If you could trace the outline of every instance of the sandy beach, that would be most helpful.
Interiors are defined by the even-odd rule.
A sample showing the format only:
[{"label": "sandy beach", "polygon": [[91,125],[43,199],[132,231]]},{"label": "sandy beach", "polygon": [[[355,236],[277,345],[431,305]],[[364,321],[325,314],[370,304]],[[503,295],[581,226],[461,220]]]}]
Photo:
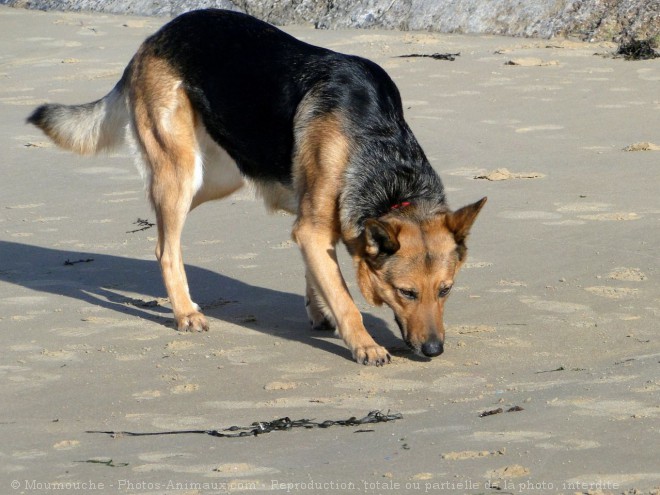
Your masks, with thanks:
[{"label": "sandy beach", "polygon": [[[44,102],[81,103],[98,99],[111,89],[141,42],[167,19],[31,11],[0,7],[0,147],[0,403],[0,493],[214,494],[219,493],[527,493],[656,494],[660,492],[660,256],[660,61],[630,62],[608,56],[614,44],[384,31],[320,31],[304,26],[284,29],[307,42],[370,58],[384,67],[399,86],[409,123],[446,187],[454,208],[489,196],[469,239],[469,259],[446,306],[446,353],[430,361],[408,353],[388,309],[370,307],[359,294],[347,254],[341,250],[343,270],[371,333],[394,354],[392,363],[379,369],[356,365],[338,336],[310,330],[303,304],[304,275],[301,257],[290,237],[293,216],[268,213],[248,189],[197,209],[189,217],[182,243],[193,296],[210,319],[210,333],[183,334],[176,332],[154,253],[156,230],[130,148],[95,157],[79,157],[57,149],[24,119],[35,106]],[[373,410],[403,414],[402,419],[379,424],[279,431],[246,438],[219,438],[201,434],[115,437],[94,431],[153,432],[218,429],[280,418],[334,420],[361,417]],[[455,62],[398,56],[458,52]]]}]

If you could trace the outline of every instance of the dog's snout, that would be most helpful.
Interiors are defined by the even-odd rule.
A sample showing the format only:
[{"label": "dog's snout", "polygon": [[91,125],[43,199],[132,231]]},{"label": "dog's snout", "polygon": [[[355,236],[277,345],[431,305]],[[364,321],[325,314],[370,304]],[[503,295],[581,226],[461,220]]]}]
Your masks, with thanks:
[{"label": "dog's snout", "polygon": [[439,355],[443,353],[444,347],[442,342],[434,339],[423,343],[421,349],[423,354],[428,357],[434,357]]}]

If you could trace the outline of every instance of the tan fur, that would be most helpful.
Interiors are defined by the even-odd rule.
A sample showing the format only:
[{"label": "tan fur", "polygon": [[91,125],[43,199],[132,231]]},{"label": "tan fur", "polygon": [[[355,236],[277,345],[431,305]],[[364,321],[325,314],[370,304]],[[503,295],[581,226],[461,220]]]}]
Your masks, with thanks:
[{"label": "tan fur", "polygon": [[355,305],[339,268],[336,252],[336,245],[341,236],[338,202],[343,183],[343,175],[349,159],[350,142],[343,132],[341,119],[334,115],[327,115],[308,123],[297,139],[299,145],[295,157],[296,185],[301,194],[299,213],[292,235],[300,247],[306,265],[308,288],[307,293],[315,295],[321,302],[331,313],[339,333],[357,361],[381,365],[389,359],[387,351],[376,343],[364,327],[361,314]]},{"label": "tan fur", "polygon": [[[395,313],[405,341],[420,354],[424,343],[436,338],[444,343],[445,331],[443,321],[444,305],[447,297],[440,295],[442,289],[451,288],[458,272],[465,261],[465,253],[461,258],[459,244],[463,242],[486,199],[455,212],[440,213],[420,222],[414,213],[408,216],[398,216],[391,214],[381,219],[400,248],[381,265],[369,261],[376,253],[370,253],[368,244],[355,252],[354,258],[357,269],[358,283],[363,294],[374,305],[387,304]],[[412,301],[403,296],[399,289],[411,291],[417,294],[416,300]]]},{"label": "tan fur", "polygon": [[149,195],[157,216],[158,236],[156,255],[159,260],[165,284],[172,306],[177,325],[180,330],[208,330],[208,324],[196,305],[191,299],[184,269],[180,240],[186,216],[192,206],[195,193],[195,178],[196,156],[199,150],[196,134],[197,120],[189,100],[176,76],[162,60],[148,56],[137,57],[128,95],[132,103],[135,132],[150,176]]}]

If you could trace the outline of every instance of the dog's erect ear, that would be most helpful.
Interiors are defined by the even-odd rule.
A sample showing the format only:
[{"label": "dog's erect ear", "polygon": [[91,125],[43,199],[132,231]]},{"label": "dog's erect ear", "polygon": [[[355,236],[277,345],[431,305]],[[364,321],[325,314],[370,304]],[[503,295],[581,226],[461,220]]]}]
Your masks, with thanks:
[{"label": "dog's erect ear", "polygon": [[472,204],[468,205],[446,215],[446,224],[448,229],[453,233],[459,256],[459,260],[463,260],[467,250],[465,241],[474,222],[478,214],[488,199],[485,197],[480,200]]},{"label": "dog's erect ear", "polygon": [[396,233],[391,225],[376,219],[367,219],[364,225],[365,253],[371,260],[383,259],[394,254],[399,249],[400,245],[397,239]]}]

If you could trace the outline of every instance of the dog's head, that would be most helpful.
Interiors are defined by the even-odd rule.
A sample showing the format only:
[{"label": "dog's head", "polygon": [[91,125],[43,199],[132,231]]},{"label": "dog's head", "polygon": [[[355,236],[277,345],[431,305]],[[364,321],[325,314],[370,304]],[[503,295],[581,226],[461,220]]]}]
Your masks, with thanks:
[{"label": "dog's head", "polygon": [[366,220],[364,231],[361,235],[361,248],[357,258],[357,272],[360,289],[369,302],[376,305],[386,304],[392,309],[404,340],[417,354],[429,357],[440,355],[444,349],[445,332],[443,322],[444,304],[452,288],[458,271],[465,261],[467,252],[466,241],[470,228],[487,199],[486,198],[453,212],[444,212],[429,216],[416,215],[414,204],[405,208],[411,213],[399,212],[387,215],[379,219]]}]

